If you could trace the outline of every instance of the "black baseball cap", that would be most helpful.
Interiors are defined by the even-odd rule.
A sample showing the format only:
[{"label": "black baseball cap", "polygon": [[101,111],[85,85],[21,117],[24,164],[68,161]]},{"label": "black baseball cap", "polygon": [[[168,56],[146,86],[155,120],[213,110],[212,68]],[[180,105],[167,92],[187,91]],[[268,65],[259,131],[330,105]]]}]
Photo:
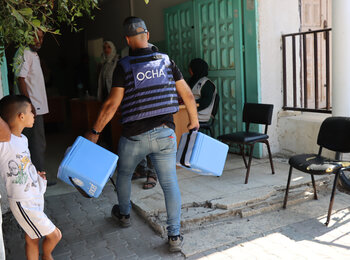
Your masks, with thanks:
[{"label": "black baseball cap", "polygon": [[[140,18],[131,16],[131,17],[126,18],[123,23],[124,35],[127,36],[134,36],[143,33],[147,33],[148,31],[144,21]],[[142,28],[144,30],[138,32],[137,30],[138,28]]]}]

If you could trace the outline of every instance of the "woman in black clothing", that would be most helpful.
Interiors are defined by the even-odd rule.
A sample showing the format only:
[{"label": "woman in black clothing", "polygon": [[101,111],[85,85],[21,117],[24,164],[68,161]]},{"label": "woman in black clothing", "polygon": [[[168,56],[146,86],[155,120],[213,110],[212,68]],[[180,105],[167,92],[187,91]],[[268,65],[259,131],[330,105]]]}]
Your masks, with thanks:
[{"label": "woman in black clothing", "polygon": [[216,92],[216,87],[212,81],[207,78],[208,72],[208,65],[203,59],[197,58],[190,61],[189,67],[189,72],[192,77],[188,80],[188,84],[192,90],[193,95],[196,99],[196,101],[199,105],[197,109],[198,111],[198,117],[200,122],[205,122],[209,121],[211,113],[213,108]]}]

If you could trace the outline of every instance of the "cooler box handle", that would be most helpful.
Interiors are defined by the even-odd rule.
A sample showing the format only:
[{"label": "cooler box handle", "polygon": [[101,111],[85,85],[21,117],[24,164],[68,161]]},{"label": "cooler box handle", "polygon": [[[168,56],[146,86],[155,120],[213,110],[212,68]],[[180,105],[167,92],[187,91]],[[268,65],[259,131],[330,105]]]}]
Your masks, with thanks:
[{"label": "cooler box handle", "polygon": [[91,196],[86,193],[82,188],[75,184],[73,180],[72,181],[72,177],[69,177],[69,179],[74,187],[78,190],[81,194],[82,195],[87,198],[91,198]]},{"label": "cooler box handle", "polygon": [[185,159],[187,152],[188,148],[192,133],[198,129],[195,128],[190,130],[189,129],[189,134],[187,136],[186,142],[184,147],[180,161],[180,164],[185,167],[190,168],[191,168],[191,167],[187,165],[186,166]]}]

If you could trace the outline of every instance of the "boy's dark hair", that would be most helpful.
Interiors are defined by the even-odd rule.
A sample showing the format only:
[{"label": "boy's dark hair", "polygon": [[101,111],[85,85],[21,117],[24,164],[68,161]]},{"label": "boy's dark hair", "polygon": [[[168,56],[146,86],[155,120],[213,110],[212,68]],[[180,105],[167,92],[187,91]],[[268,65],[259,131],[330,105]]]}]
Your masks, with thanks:
[{"label": "boy's dark hair", "polygon": [[31,105],[31,102],[29,98],[23,95],[10,95],[3,97],[0,101],[0,115],[3,120],[8,123],[9,123],[20,113],[24,113],[28,103],[29,104]]}]

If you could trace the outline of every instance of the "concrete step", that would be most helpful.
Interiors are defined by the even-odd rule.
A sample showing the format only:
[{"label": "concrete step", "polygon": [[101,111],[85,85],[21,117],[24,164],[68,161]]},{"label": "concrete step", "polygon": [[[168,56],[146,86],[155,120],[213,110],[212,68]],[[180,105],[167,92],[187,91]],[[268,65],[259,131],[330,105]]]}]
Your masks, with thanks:
[{"label": "concrete step", "polygon": [[[187,258],[202,252],[207,252],[203,255],[208,255],[209,252],[213,252],[208,259],[257,259],[336,259],[330,256],[319,256],[327,252],[331,251],[333,246],[337,249],[332,254],[343,248],[346,250],[338,258],[343,259],[347,259],[344,253],[349,251],[347,241],[345,245],[341,245],[341,238],[347,238],[346,225],[349,221],[349,195],[341,192],[337,192],[334,202],[330,224],[327,228],[325,224],[329,204],[330,192],[318,192],[319,199],[306,201],[295,205],[289,205],[284,211],[282,208],[269,212],[232,220],[223,220],[219,223],[184,234],[185,241],[182,252]],[[227,258],[220,258],[215,252],[223,252],[230,257]],[[278,237],[274,241],[268,240],[270,236]],[[235,248],[234,252],[230,252],[230,248]],[[328,236],[327,242],[323,239]],[[262,238],[265,243],[260,243]],[[266,250],[272,250],[267,254]],[[279,251],[285,252],[282,255]],[[300,244],[305,244],[301,248]]]},{"label": "concrete step", "polygon": [[[234,221],[238,219],[246,218],[265,213],[282,209],[283,202],[285,191],[285,186],[275,186],[271,191],[263,193],[263,187],[261,192],[255,190],[257,196],[245,201],[240,201],[230,204],[221,202],[220,198],[199,202],[195,202],[183,205],[182,209],[181,224],[181,231],[186,234],[198,230],[216,226],[228,221]],[[162,236],[166,236],[166,213],[164,210],[152,212],[151,214],[136,204],[133,204],[135,211],[145,219],[154,230]],[[314,199],[312,184],[311,182],[300,182],[290,188],[287,207]],[[333,176],[327,176],[316,179],[317,192],[320,196],[330,194],[333,183]],[[241,197],[245,197],[243,193]],[[249,189],[247,193],[251,192]]]}]

